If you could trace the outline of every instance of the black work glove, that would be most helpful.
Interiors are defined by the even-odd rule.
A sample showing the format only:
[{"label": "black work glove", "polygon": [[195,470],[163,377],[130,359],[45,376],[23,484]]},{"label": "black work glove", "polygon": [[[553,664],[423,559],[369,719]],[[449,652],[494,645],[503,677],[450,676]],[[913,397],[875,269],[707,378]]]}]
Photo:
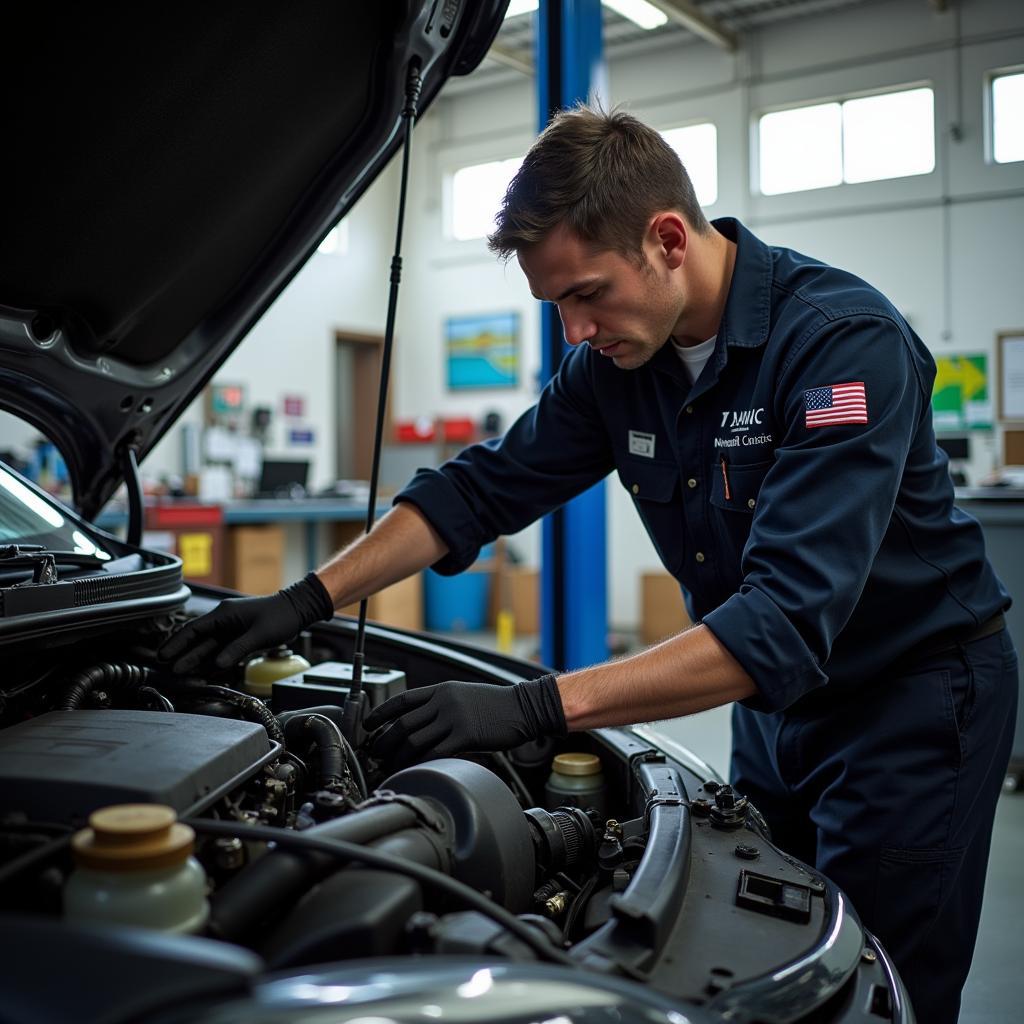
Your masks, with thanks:
[{"label": "black work glove", "polygon": [[444,757],[464,752],[504,750],[546,736],[565,736],[567,730],[563,709],[554,676],[549,674],[534,680],[519,682],[510,686],[450,681],[406,691],[383,703],[368,715],[364,723],[366,730],[380,730],[370,741],[370,754],[381,761],[411,763],[428,757]]},{"label": "black work glove", "polygon": [[172,662],[172,671],[183,674],[192,671],[218,652],[213,664],[220,669],[228,668],[253,652],[276,647],[290,640],[314,622],[333,617],[334,609],[330,595],[314,572],[310,572],[301,580],[269,596],[225,599],[217,608],[187,624],[162,644],[157,653],[160,662]]}]

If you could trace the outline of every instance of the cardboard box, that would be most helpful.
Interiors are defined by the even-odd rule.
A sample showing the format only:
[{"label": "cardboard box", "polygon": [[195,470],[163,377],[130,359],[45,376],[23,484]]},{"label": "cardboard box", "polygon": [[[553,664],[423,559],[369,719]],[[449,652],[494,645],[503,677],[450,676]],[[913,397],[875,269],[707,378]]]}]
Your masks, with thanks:
[{"label": "cardboard box", "polygon": [[655,643],[679,632],[690,625],[681,594],[679,583],[667,572],[641,573],[641,613],[639,631],[642,642],[646,645]]},{"label": "cardboard box", "polygon": [[[417,574],[388,587],[368,599],[367,619],[406,630],[423,630],[423,586],[421,574]],[[360,604],[355,603],[339,610],[343,613],[358,617]]]},{"label": "cardboard box", "polygon": [[228,586],[245,593],[257,595],[273,594],[283,586],[285,551],[285,529],[280,524],[233,526],[228,530]]},{"label": "cardboard box", "polygon": [[502,610],[512,611],[514,632],[518,635],[536,635],[540,633],[540,574],[538,570],[504,563],[494,575],[492,586],[492,626],[496,621],[497,613]]},{"label": "cardboard box", "polygon": [[221,507],[189,502],[172,502],[147,506],[144,515],[145,534],[160,541],[156,546],[181,558],[183,573],[187,581],[218,586],[231,584],[226,569],[226,532],[223,522],[223,511]]}]

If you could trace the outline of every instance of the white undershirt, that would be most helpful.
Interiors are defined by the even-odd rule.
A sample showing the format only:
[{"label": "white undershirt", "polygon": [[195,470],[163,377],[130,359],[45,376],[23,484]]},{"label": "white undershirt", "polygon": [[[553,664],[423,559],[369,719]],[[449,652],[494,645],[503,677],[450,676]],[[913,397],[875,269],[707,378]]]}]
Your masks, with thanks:
[{"label": "white undershirt", "polygon": [[692,384],[699,378],[715,347],[717,336],[716,335],[696,345],[682,346],[673,341],[672,346],[683,363]]}]

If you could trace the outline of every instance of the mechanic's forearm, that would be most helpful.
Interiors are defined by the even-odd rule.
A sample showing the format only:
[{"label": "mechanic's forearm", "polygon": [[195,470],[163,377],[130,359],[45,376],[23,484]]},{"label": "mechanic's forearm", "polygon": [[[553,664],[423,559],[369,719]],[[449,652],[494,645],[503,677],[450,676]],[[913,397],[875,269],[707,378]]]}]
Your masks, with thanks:
[{"label": "mechanic's forearm", "polygon": [[572,730],[639,723],[687,715],[755,695],[757,689],[752,679],[706,626],[700,625],[630,657],[562,675],[557,681],[568,727]]},{"label": "mechanic's forearm", "polygon": [[431,565],[447,553],[448,548],[422,513],[410,503],[402,501],[376,523],[370,533],[359,538],[333,557],[327,564],[317,570],[317,575],[330,594],[336,608],[358,601]]}]

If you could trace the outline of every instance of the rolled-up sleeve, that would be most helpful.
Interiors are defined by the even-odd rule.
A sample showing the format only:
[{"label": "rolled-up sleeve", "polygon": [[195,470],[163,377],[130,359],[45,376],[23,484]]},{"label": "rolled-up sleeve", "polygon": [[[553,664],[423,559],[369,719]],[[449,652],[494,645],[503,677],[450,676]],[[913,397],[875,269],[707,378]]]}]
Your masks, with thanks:
[{"label": "rolled-up sleeve", "polygon": [[[854,611],[886,531],[892,527],[893,511],[911,444],[928,409],[928,396],[907,339],[896,321],[880,315],[853,315],[829,323],[795,346],[780,371],[774,408],[782,436],[757,498],[750,534],[742,554],[742,584],[737,592],[702,620],[754,680],[760,693],[744,703],[757,710],[779,711],[812,689],[827,684],[826,664],[834,641]],[[808,391],[813,401],[826,389],[848,384],[863,384],[867,413],[867,423],[808,421]]]},{"label": "rolled-up sleeve", "polygon": [[412,503],[422,512],[446,544],[449,552],[432,567],[446,576],[461,571],[474,562],[482,546],[502,535],[515,533],[602,479],[614,466],[608,432],[595,401],[586,352],[583,347],[570,353],[531,409],[518,418],[502,439],[473,444],[437,469],[421,469],[393,501]]}]

